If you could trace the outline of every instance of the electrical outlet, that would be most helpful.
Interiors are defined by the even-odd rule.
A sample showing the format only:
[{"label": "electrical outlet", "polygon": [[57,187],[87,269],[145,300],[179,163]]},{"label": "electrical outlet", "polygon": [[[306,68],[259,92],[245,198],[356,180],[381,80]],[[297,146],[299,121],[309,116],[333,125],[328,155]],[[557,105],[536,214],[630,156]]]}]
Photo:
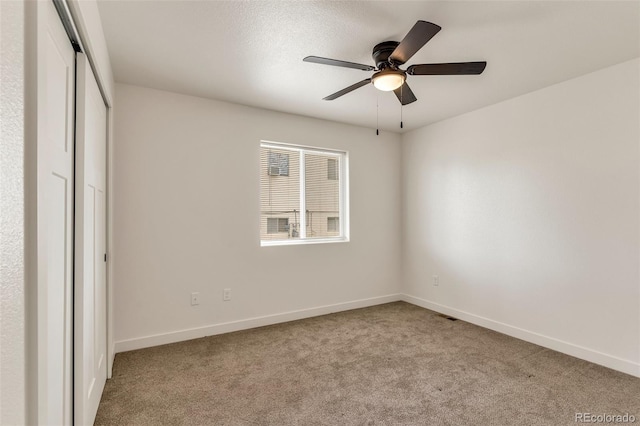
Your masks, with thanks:
[{"label": "electrical outlet", "polygon": [[229,288],[227,288],[223,290],[223,301],[230,301],[231,299],[231,289]]},{"label": "electrical outlet", "polygon": [[439,286],[439,276],[437,275],[433,275],[433,286]]},{"label": "electrical outlet", "polygon": [[191,293],[191,304],[192,306],[199,305],[200,298],[199,296],[199,292],[195,292]]}]

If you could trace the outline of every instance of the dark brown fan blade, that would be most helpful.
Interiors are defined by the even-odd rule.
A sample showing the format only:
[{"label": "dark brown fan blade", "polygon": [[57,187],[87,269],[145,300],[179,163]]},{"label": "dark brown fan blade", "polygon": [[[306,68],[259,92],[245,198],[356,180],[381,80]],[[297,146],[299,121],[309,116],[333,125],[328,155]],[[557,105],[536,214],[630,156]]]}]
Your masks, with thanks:
[{"label": "dark brown fan blade", "polygon": [[371,82],[371,79],[366,79],[362,81],[361,81],[350,86],[335,93],[324,98],[322,99],[325,100],[333,100],[346,94],[352,91],[368,84]]},{"label": "dark brown fan blade", "polygon": [[399,88],[394,90],[394,92],[402,105],[406,105],[416,101],[417,99],[412,91],[406,82]]},{"label": "dark brown fan blade", "polygon": [[407,70],[407,74],[414,75],[477,75],[482,73],[486,66],[486,62],[483,61],[479,62],[452,63],[430,64],[418,64],[409,66]]},{"label": "dark brown fan blade", "polygon": [[303,59],[303,61],[308,62],[334,66],[349,68],[357,69],[367,71],[371,71],[375,70],[375,67],[367,65],[350,62],[332,59],[319,57],[315,56],[308,56]]},{"label": "dark brown fan blade", "polygon": [[395,49],[389,58],[397,64],[404,64],[434,36],[441,30],[441,27],[432,23],[424,21],[418,21]]}]

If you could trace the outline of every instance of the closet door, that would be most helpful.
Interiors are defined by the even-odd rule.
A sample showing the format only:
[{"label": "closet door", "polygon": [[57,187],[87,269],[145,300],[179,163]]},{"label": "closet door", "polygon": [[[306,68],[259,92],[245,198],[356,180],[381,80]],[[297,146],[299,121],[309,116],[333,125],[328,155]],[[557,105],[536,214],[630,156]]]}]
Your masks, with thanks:
[{"label": "closet door", "polygon": [[85,55],[77,53],[76,114],[76,176],[75,279],[75,312],[74,316],[75,342],[74,382],[75,386],[74,409],[76,425],[93,425],[107,376],[106,293],[106,159],[107,111],[94,76]]},{"label": "closet door", "polygon": [[37,373],[38,423],[42,425],[70,425],[72,421],[72,370],[73,328],[72,324],[73,230],[74,176],[73,170],[74,140],[74,67],[75,53],[52,2],[37,2],[37,121],[37,349]]}]

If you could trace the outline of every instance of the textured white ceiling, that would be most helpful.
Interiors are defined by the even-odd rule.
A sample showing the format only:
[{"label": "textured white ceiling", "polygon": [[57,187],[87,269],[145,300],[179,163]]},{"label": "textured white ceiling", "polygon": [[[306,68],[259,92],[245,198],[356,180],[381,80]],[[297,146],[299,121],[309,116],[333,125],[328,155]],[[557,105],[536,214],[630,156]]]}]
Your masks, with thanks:
[{"label": "textured white ceiling", "polygon": [[116,81],[126,83],[375,128],[378,101],[380,129],[400,131],[400,106],[393,92],[379,92],[371,84],[333,101],[322,101],[323,97],[370,76],[369,72],[302,62],[304,56],[313,55],[373,65],[371,51],[374,45],[385,40],[400,40],[419,19],[439,24],[443,29],[406,64],[487,60],[487,68],[481,76],[409,76],[408,81],[419,101],[403,107],[404,131],[460,114],[640,56],[640,2],[533,1],[525,2],[499,1],[384,2],[230,1],[127,1],[101,0],[99,6]]}]

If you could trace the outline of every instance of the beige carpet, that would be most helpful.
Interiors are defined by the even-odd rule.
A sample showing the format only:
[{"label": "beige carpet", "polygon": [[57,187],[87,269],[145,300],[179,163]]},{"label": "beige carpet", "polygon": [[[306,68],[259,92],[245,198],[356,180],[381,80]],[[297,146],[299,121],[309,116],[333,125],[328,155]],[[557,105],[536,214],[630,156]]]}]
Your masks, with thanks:
[{"label": "beige carpet", "polygon": [[107,382],[96,420],[97,425],[499,425],[574,425],[575,413],[608,414],[632,414],[640,424],[640,379],[599,366],[460,321],[450,321],[433,312],[402,302],[389,304],[125,353],[116,355],[113,378]]}]

